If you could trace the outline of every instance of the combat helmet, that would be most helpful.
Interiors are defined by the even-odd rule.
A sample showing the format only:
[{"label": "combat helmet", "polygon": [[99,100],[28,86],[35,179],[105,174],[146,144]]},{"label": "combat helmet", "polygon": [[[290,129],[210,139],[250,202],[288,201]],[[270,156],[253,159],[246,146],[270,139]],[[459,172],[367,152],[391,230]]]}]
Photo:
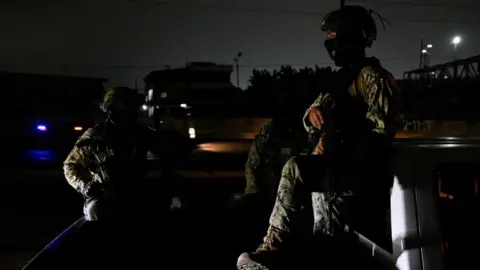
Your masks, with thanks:
[{"label": "combat helmet", "polygon": [[323,18],[321,27],[322,31],[335,33],[332,37],[340,41],[345,40],[349,42],[355,42],[358,46],[371,47],[373,43],[377,38],[377,27],[374,19],[372,16],[373,11],[360,6],[352,5],[348,5],[337,10],[330,12]]},{"label": "combat helmet", "polygon": [[102,111],[106,112],[113,111],[137,111],[140,107],[142,103],[142,100],[139,94],[135,90],[128,87],[115,87],[108,90],[105,95],[101,107]]}]

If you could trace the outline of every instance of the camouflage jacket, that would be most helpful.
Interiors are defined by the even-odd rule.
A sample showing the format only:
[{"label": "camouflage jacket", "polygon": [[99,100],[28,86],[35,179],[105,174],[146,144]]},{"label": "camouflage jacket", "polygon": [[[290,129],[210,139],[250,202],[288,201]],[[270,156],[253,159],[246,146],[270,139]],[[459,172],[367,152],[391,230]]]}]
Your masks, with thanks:
[{"label": "camouflage jacket", "polygon": [[283,166],[288,159],[293,156],[298,155],[304,152],[309,153],[312,149],[309,139],[308,133],[305,132],[299,121],[290,121],[287,119],[278,118],[271,121],[260,130],[250,148],[245,168],[246,184],[245,193],[250,194],[259,192],[264,193],[276,193],[276,186],[280,178],[281,171]]},{"label": "camouflage jacket", "polygon": [[146,179],[147,168],[146,165],[148,151],[151,151],[159,159],[162,170],[174,168],[177,155],[185,153],[185,141],[172,142],[172,138],[167,138],[162,134],[146,126],[139,125],[127,134],[119,133],[113,126],[106,123],[102,123],[88,129],[79,138],[64,162],[63,166],[64,174],[68,183],[75,189],[83,195],[88,183],[95,181],[101,182],[106,179],[102,179],[101,168],[105,168],[113,187],[119,186],[123,186],[122,190],[127,190],[134,186],[142,186],[140,182]]},{"label": "camouflage jacket", "polygon": [[[371,133],[385,135],[384,137],[393,138],[397,127],[399,115],[399,109],[401,104],[400,91],[391,73],[382,68],[379,62],[376,58],[366,58],[366,64],[357,72],[353,72],[350,77],[341,75],[343,69],[339,68],[335,73],[341,76],[337,76],[337,82],[331,83],[332,87],[342,88],[334,90],[344,92],[349,104],[345,118],[350,118],[345,124],[350,133],[357,133],[352,136],[360,136],[364,133]],[[318,132],[311,124],[308,119],[309,114],[312,108],[321,106],[324,99],[330,95],[331,91],[323,91],[305,113],[303,120],[304,126],[307,132],[311,134]],[[339,85],[338,81],[342,82]]]}]

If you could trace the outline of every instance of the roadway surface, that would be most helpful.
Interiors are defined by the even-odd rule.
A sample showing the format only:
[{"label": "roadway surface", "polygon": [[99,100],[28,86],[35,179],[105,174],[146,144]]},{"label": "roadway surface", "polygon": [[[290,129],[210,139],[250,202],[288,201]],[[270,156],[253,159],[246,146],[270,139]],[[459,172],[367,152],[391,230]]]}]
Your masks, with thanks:
[{"label": "roadway surface", "polygon": [[[4,151],[3,157],[2,176],[0,180],[0,210],[2,214],[0,221],[0,270],[7,269],[19,269],[34,255],[82,214],[82,198],[71,187],[66,184],[61,168],[61,164],[66,154],[65,152],[49,150],[26,150],[16,152],[8,157],[4,156],[14,151]],[[233,193],[241,191],[244,183],[243,168],[250,142],[211,142],[201,144],[188,161],[180,170],[178,174],[186,204],[190,206],[197,213],[201,215],[198,219],[204,221],[199,224],[198,230],[211,231],[211,222],[215,222],[222,208],[226,204]],[[158,171],[150,170],[149,179],[158,177]],[[153,156],[149,156],[149,160],[153,160]]]}]

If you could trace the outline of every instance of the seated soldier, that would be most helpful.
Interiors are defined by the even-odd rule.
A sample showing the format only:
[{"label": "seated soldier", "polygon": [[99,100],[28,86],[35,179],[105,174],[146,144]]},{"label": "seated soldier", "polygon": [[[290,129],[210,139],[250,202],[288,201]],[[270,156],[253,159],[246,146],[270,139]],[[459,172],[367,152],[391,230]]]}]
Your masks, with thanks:
[{"label": "seated soldier", "polygon": [[243,194],[236,194],[222,217],[223,221],[223,248],[221,254],[217,254],[230,264],[236,260],[239,252],[249,248],[253,248],[260,243],[264,233],[268,226],[268,218],[274,204],[283,165],[293,156],[311,153],[313,147],[309,138],[309,134],[305,132],[303,125],[298,119],[304,112],[305,107],[302,96],[292,93],[288,97],[288,104],[277,106],[279,114],[263,127],[256,136],[250,148],[245,167],[246,186]]},{"label": "seated soldier", "polygon": [[[398,96],[399,92],[392,75],[380,66],[378,59],[365,57],[365,49],[371,46],[376,37],[377,29],[369,10],[358,6],[346,6],[341,9],[328,14],[323,21],[322,30],[327,32],[325,46],[338,69],[333,75],[329,84],[329,89],[322,93],[307,111],[304,120],[306,130],[310,133],[322,132],[322,143],[318,144],[315,152],[323,155],[293,157],[284,165],[276,200],[270,219],[270,225],[262,244],[252,253],[244,253],[238,258],[237,269],[268,269],[285,267],[290,255],[301,248],[303,239],[311,238],[313,225],[312,210],[321,215],[316,218],[317,231],[326,236],[336,235],[334,216],[337,215],[365,235],[370,238],[384,228],[386,217],[382,216],[388,207],[389,189],[391,184],[385,177],[390,146],[396,130],[395,122],[398,111]],[[339,182],[327,183],[328,173],[334,168],[336,179],[347,180]],[[312,192],[320,192],[319,201],[312,203]],[[331,105],[326,106],[321,105],[330,100]],[[323,257],[319,260],[327,261],[328,257]],[[297,260],[294,268],[299,268]]]}]

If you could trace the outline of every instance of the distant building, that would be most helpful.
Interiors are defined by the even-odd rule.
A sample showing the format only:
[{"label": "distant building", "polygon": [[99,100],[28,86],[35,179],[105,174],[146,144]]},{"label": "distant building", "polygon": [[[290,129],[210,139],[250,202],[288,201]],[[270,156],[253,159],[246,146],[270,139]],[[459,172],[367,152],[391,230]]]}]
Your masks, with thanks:
[{"label": "distant building", "polygon": [[231,74],[233,71],[233,66],[229,65],[219,65],[215,63],[205,62],[192,62],[182,68],[168,69],[153,71],[144,78],[145,86],[147,97],[151,97],[154,103],[165,102],[170,103],[186,103],[192,106],[223,103],[233,99],[241,90],[233,86],[231,82]]},{"label": "distant building", "polygon": [[18,113],[49,114],[73,114],[82,113],[91,109],[91,106],[97,107],[102,98],[105,90],[103,84],[108,80],[101,78],[93,78],[71,77],[54,75],[32,74],[20,73],[0,72],[0,86],[6,95],[6,101],[3,105],[2,110],[14,111]]},{"label": "distant building", "polygon": [[168,69],[153,71],[144,78],[146,95],[146,104],[145,108],[153,126],[160,129],[176,129],[192,138],[196,138],[195,122],[194,118],[205,117],[225,117],[231,112],[237,112],[244,108],[239,108],[243,96],[241,90],[232,85],[231,80],[231,74],[233,71],[233,66],[206,62],[191,62],[182,68]]}]

